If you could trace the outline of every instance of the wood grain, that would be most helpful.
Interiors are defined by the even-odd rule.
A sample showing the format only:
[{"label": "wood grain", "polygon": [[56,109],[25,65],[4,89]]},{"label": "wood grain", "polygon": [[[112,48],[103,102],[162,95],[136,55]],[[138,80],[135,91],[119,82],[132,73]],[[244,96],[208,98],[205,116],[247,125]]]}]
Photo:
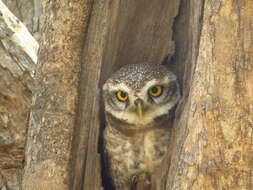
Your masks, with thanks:
[{"label": "wood grain", "polygon": [[88,20],[87,18],[89,11],[89,2],[83,1],[79,1],[71,2],[63,0],[45,1],[43,3],[44,23],[38,58],[38,67],[36,71],[36,87],[33,93],[32,102],[33,100],[29,122],[29,126],[27,134],[27,138],[24,169],[23,173],[22,189],[27,190],[45,190],[49,189],[60,190],[65,190],[69,189],[70,180],[69,171],[69,165],[71,153],[71,144],[74,127],[77,97],[77,91],[79,78],[81,49],[83,45],[83,40],[85,32],[84,27]]},{"label": "wood grain", "polygon": [[[217,190],[250,190],[253,186],[252,174],[253,168],[252,160],[253,160],[252,130],[253,122],[253,101],[252,86],[253,82],[252,39],[253,39],[252,28],[253,15],[251,10],[253,5],[251,0],[241,1],[221,0],[219,1],[184,1],[184,7],[182,7],[180,22],[188,21],[188,26],[183,27],[178,25],[177,28],[185,29],[186,33],[179,34],[176,38],[178,42],[178,49],[182,48],[184,51],[179,51],[177,61],[181,60],[185,67],[183,87],[184,98],[180,106],[181,110],[176,120],[174,142],[172,153],[172,158],[170,170],[167,177],[168,181],[166,189],[173,190],[194,190],[198,189]],[[187,9],[192,11],[187,13]],[[181,53],[185,51],[185,55]]]}]

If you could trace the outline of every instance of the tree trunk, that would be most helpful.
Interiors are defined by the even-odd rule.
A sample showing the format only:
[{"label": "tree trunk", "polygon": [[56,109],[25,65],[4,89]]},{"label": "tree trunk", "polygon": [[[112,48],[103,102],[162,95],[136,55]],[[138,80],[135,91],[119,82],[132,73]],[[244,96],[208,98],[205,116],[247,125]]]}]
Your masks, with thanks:
[{"label": "tree trunk", "polygon": [[[187,2],[183,1],[188,6],[182,5],[181,14],[178,19],[176,29],[185,28],[178,25],[188,16],[188,35],[182,34],[176,35],[176,42],[188,41],[185,47],[183,43],[177,44],[179,48],[183,48],[186,53],[183,58],[179,58],[181,51],[177,52],[177,61],[184,61],[185,69],[183,92],[184,97],[181,104],[180,104],[175,125],[171,166],[167,179],[168,179],[166,190],[173,190],[179,189],[184,190],[206,189],[211,190],[243,190],[241,189],[249,190],[253,188],[253,180],[252,176],[253,166],[253,146],[252,142],[253,112],[253,64],[252,60],[253,54],[252,32],[253,16],[252,12],[253,4],[252,0],[238,1],[226,0],[221,1],[206,1],[202,3],[198,1]],[[203,16],[203,20],[200,24],[198,20]],[[186,16],[187,9],[192,11]],[[196,49],[195,44],[199,41]]]},{"label": "tree trunk", "polygon": [[[252,114],[251,73],[250,46],[251,34],[248,30],[251,23],[249,1],[238,4],[233,1],[190,1],[182,0],[179,13],[174,26],[174,37],[176,44],[176,50],[172,65],[173,69],[178,75],[181,82],[183,98],[177,110],[173,137],[170,143],[172,154],[172,159],[167,159],[162,167],[164,171],[153,178],[156,183],[156,190],[175,189],[250,189],[252,184],[251,173],[252,148],[251,139]],[[160,62],[166,55],[174,53],[174,44],[171,39],[173,18],[177,15],[178,1],[148,3],[145,1],[94,1],[84,48],[82,61],[77,118],[73,144],[71,189],[101,189],[101,182],[99,146],[99,113],[98,86],[115,70],[124,64],[148,61]],[[104,120],[100,116],[102,128]],[[46,137],[48,132],[41,135]],[[64,136],[65,140],[71,136]],[[57,168],[49,164],[53,169]],[[61,172],[66,173],[67,169]],[[104,185],[107,183],[104,178]],[[51,83],[46,83],[47,87]],[[63,162],[65,167],[67,162]],[[52,129],[48,129],[51,133]],[[49,184],[53,183],[53,179]]]},{"label": "tree trunk", "polygon": [[47,189],[60,190],[69,189],[70,178],[69,177],[70,170],[69,163],[71,154],[71,143],[75,121],[75,117],[77,98],[78,79],[80,70],[80,58],[86,26],[89,17],[90,5],[90,1],[69,1],[56,0],[52,1],[42,1],[43,5],[44,21],[40,46],[38,67],[36,74],[37,88],[34,92],[33,97],[33,102],[30,116],[25,157],[26,159],[24,171],[22,188],[25,190],[49,190]]},{"label": "tree trunk", "polygon": [[0,38],[1,42],[0,51],[0,129],[0,190],[19,190],[21,185],[21,180],[24,155],[24,151],[26,139],[27,123],[31,101],[31,92],[35,86],[33,77],[36,64],[38,44],[31,34],[35,35],[39,38],[38,32],[40,28],[39,16],[38,12],[39,8],[29,0],[17,1],[2,0],[4,2],[0,1]]},{"label": "tree trunk", "polygon": [[172,137],[170,142],[171,158],[166,159],[160,169],[152,178],[156,183],[155,190],[231,190],[253,190],[253,146],[252,142],[253,116],[253,45],[252,41],[253,1],[214,0],[208,1],[190,0],[149,1],[141,0],[92,0],[70,1],[63,0],[43,1],[41,7],[38,0],[5,1],[20,20],[24,22],[33,35],[39,38],[41,18],[43,12],[44,18],[38,66],[34,83],[35,58],[26,49],[11,37],[13,33],[4,16],[0,15],[0,36],[3,47],[0,51],[1,60],[0,65],[0,189],[20,189],[27,125],[28,107],[32,103],[28,127],[24,172],[22,186],[23,190],[65,189],[80,190],[97,190],[103,188],[109,190],[108,182],[101,163],[102,144],[99,140],[104,124],[102,103],[99,98],[99,89],[107,77],[122,65],[147,61],[160,63],[166,56],[172,57],[170,63],[165,59],[165,63],[179,76],[182,92],[182,99],[177,108]]}]

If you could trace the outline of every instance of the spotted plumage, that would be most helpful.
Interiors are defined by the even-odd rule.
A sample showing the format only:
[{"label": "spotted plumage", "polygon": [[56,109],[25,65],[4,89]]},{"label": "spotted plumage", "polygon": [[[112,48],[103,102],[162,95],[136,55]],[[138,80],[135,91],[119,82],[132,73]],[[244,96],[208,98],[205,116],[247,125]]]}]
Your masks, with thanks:
[{"label": "spotted plumage", "polygon": [[150,186],[149,178],[155,170],[161,163],[165,156],[167,151],[170,134],[170,125],[171,120],[170,113],[171,109],[175,107],[180,98],[179,86],[175,75],[162,65],[147,63],[141,64],[132,64],[124,66],[110,77],[103,86],[103,96],[105,108],[106,126],[104,133],[105,155],[109,171],[114,185],[117,190],[132,190],[140,178],[140,176],[145,176],[145,183],[147,187]]}]

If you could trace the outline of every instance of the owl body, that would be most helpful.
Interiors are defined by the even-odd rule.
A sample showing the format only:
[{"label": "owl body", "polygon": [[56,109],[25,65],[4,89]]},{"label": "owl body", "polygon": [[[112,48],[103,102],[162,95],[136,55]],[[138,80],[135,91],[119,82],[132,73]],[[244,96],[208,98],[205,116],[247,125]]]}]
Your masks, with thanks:
[{"label": "owl body", "polygon": [[110,173],[116,184],[116,187],[126,183],[127,180],[130,184],[134,177],[135,177],[142,173],[152,174],[156,168],[160,165],[167,151],[168,142],[169,138],[169,128],[162,127],[160,128],[150,126],[150,129],[145,130],[137,132],[132,131],[129,133],[120,132],[112,127],[108,126],[105,131],[104,135],[106,143],[106,151],[109,157],[108,163],[110,166]]},{"label": "owl body", "polygon": [[138,177],[144,174],[149,178],[155,170],[159,166],[166,155],[170,136],[170,127],[171,123],[170,110],[174,108],[180,97],[178,82],[174,74],[169,71],[165,66],[148,63],[138,64],[126,65],[110,77],[103,86],[103,95],[105,108],[106,126],[104,133],[105,155],[107,159],[108,168],[114,185],[116,189],[131,190],[136,180],[138,181]]}]

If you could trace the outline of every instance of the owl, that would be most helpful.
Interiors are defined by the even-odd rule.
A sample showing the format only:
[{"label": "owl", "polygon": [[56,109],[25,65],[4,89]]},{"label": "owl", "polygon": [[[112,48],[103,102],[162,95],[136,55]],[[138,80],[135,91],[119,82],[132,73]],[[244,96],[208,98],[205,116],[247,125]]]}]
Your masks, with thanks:
[{"label": "owl", "polygon": [[141,179],[147,190],[151,186],[150,178],[154,171],[159,166],[166,155],[168,147],[170,132],[171,111],[176,105],[180,98],[180,94],[179,85],[176,76],[163,65],[148,63],[142,64],[130,64],[124,66],[116,72],[107,80],[103,86],[103,98],[105,110],[106,126],[103,135],[104,145],[104,149],[107,167],[114,186],[116,190],[133,190]]}]

